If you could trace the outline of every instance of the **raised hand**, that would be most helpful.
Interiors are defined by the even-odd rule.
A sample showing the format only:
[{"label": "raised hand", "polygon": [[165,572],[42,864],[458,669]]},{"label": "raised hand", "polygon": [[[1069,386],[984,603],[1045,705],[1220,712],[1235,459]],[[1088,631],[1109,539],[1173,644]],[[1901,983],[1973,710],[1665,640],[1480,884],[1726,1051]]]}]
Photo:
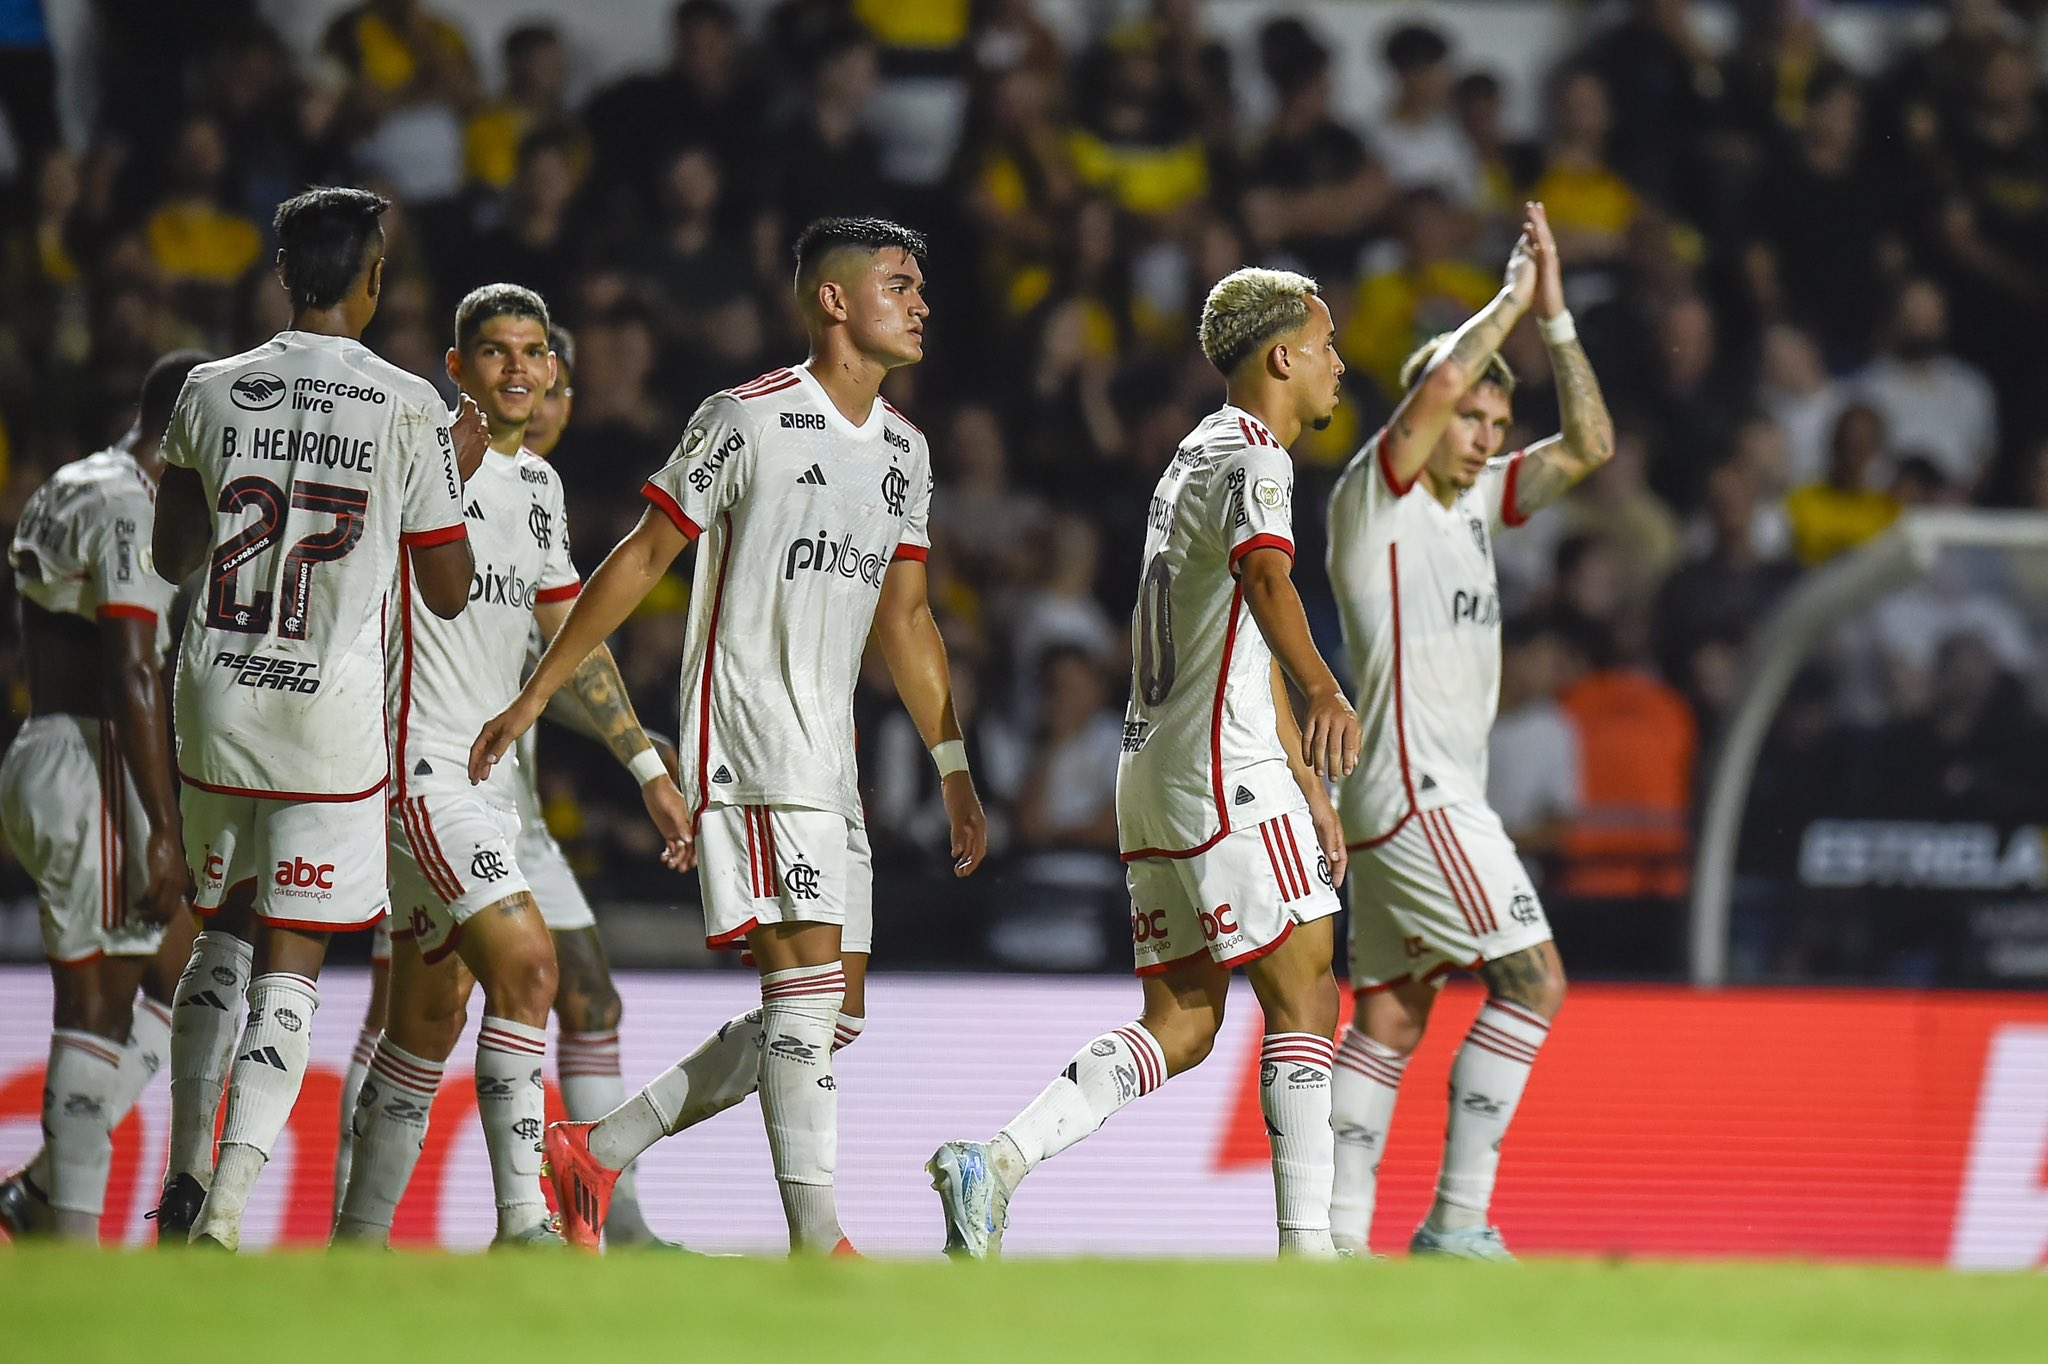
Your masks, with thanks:
[{"label": "raised hand", "polygon": [[1533,201],[1528,204],[1523,236],[1536,267],[1536,280],[1533,307],[1534,315],[1540,319],[1549,319],[1561,315],[1566,309],[1561,263],[1555,239],[1548,221],[1545,205]]}]

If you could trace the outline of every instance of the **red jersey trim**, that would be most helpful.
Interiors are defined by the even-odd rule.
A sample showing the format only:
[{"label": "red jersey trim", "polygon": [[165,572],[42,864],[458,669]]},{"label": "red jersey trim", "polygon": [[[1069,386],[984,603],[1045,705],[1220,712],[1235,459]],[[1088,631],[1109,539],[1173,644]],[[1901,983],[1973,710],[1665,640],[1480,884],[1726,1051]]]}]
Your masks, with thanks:
[{"label": "red jersey trim", "polygon": [[1175,967],[1207,955],[1207,949],[1204,948],[1174,959],[1137,966],[1133,973],[1139,977],[1146,978],[1163,975]]},{"label": "red jersey trim", "polygon": [[538,593],[536,599],[539,603],[550,604],[574,599],[580,594],[582,583],[578,582],[543,590]]},{"label": "red jersey trim", "polygon": [[142,620],[153,625],[159,621],[159,615],[148,608],[129,604],[112,603],[100,605],[96,610],[96,617],[102,619],[114,618]]},{"label": "red jersey trim", "polygon": [[714,950],[727,950],[742,942],[749,934],[760,926],[759,918],[750,918],[743,926],[728,933],[706,937],[707,948]]},{"label": "red jersey trim", "polygon": [[1214,835],[1195,847],[1181,850],[1150,848],[1120,854],[1122,862],[1156,858],[1179,860],[1194,857],[1207,851],[1232,832],[1225,793],[1221,757],[1221,734],[1225,704],[1227,681],[1243,606],[1243,588],[1240,582],[1234,589],[1212,716],[1210,751],[1212,771],[1212,787],[1220,828]]},{"label": "red jersey trim", "polygon": [[885,399],[880,399],[885,412],[895,417],[914,432],[922,436],[922,431],[901,412]]},{"label": "red jersey trim", "polygon": [[1519,451],[1511,456],[1506,475],[1503,494],[1502,515],[1503,523],[1509,527],[1521,527],[1529,518],[1519,510],[1517,501],[1519,472],[1525,457],[1525,452]]},{"label": "red jersey trim", "polygon": [[215,794],[299,803],[354,803],[378,794],[386,789],[390,782],[389,774],[367,790],[346,794],[312,793],[258,790],[203,782],[180,770],[179,777],[184,783]]},{"label": "red jersey trim", "polygon": [[1251,537],[1238,546],[1231,552],[1229,567],[1234,574],[1239,563],[1244,557],[1257,550],[1270,548],[1279,550],[1287,555],[1291,561],[1295,558],[1295,546],[1289,539],[1276,534],[1267,533]]},{"label": "red jersey trim", "polygon": [[401,690],[395,750],[398,759],[395,765],[398,797],[402,806],[406,793],[407,757],[413,657],[411,595],[410,554],[402,550],[400,558],[401,616]]},{"label": "red jersey trim", "polygon": [[929,553],[929,547],[904,543],[900,543],[895,552],[893,558],[901,560],[910,560],[920,562],[927,562]]},{"label": "red jersey trim", "polygon": [[1397,497],[1405,496],[1413,487],[1420,474],[1420,470],[1404,484],[1396,480],[1389,451],[1391,430],[1383,428],[1377,441],[1377,462],[1384,480],[1390,492]]},{"label": "red jersey trim", "polygon": [[694,541],[701,536],[702,530],[684,511],[674,498],[663,489],[650,481],[643,486],[642,495],[662,511],[688,540]]},{"label": "red jersey trim", "polygon": [[699,798],[694,815],[699,818],[708,804],[710,731],[711,727],[712,681],[724,593],[727,582],[733,537],[730,512],[724,514],[726,535],[723,543],[714,595],[700,685],[698,757]]},{"label": "red jersey trim", "polygon": [[311,933],[350,933],[371,930],[384,918],[386,911],[381,909],[371,918],[358,923],[340,924],[288,919],[263,914],[259,908],[258,915],[266,925]]},{"label": "red jersey trim", "polygon": [[1270,954],[1279,948],[1290,938],[1296,923],[1290,918],[1283,926],[1282,930],[1271,942],[1231,958],[1218,961],[1218,965],[1226,970],[1253,962]]},{"label": "red jersey trim", "polygon": [[465,522],[458,522],[450,526],[432,530],[405,533],[401,537],[401,545],[416,548],[428,548],[467,539],[468,535]]}]

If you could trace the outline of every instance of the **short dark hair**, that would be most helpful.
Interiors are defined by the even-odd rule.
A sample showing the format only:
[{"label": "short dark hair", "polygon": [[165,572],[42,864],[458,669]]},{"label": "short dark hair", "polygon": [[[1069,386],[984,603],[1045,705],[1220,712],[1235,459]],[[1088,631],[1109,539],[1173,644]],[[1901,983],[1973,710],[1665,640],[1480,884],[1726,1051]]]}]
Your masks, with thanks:
[{"label": "short dark hair", "polygon": [[334,307],[344,299],[364,271],[373,243],[382,237],[380,218],[391,207],[391,200],[371,191],[348,187],[319,187],[290,198],[279,206],[272,222],[283,255],[282,274],[294,311]]},{"label": "short dark hair", "polygon": [[548,329],[549,348],[557,360],[563,382],[567,382],[572,378],[575,367],[576,342],[573,333],[560,323],[552,323]]},{"label": "short dark hair", "polygon": [[150,367],[142,383],[139,399],[139,425],[145,433],[158,431],[168,426],[177,399],[191,370],[213,359],[207,352],[196,349],[181,349],[164,354]]},{"label": "short dark hair", "polygon": [[1385,61],[1399,75],[1444,61],[1450,53],[1449,43],[1440,31],[1426,24],[1408,23],[1397,27],[1386,39],[1383,50]]},{"label": "short dark hair", "polygon": [[829,255],[843,249],[860,249],[870,254],[892,248],[900,249],[915,258],[923,258],[929,249],[926,238],[917,231],[889,220],[876,217],[830,217],[814,220],[800,232],[794,245],[796,264],[796,286],[800,294],[807,294],[817,286],[816,272]]},{"label": "short dark hair", "polygon": [[721,0],[681,0],[674,10],[672,21],[673,26],[678,28],[700,22],[713,22],[729,29],[737,26],[737,19],[730,5]]},{"label": "short dark hair", "polygon": [[503,50],[507,61],[518,61],[537,49],[560,42],[560,35],[553,25],[545,22],[530,22],[514,28],[505,36]]},{"label": "short dark hair", "polygon": [[457,350],[466,352],[485,323],[501,316],[527,317],[537,321],[545,332],[552,325],[547,306],[538,293],[523,286],[507,283],[495,283],[475,288],[461,300],[456,311],[455,341]]},{"label": "short dark hair", "polygon": [[1265,76],[1283,96],[1293,94],[1326,72],[1330,64],[1330,53],[1303,21],[1292,16],[1270,20],[1259,30],[1257,41],[1260,66]]}]

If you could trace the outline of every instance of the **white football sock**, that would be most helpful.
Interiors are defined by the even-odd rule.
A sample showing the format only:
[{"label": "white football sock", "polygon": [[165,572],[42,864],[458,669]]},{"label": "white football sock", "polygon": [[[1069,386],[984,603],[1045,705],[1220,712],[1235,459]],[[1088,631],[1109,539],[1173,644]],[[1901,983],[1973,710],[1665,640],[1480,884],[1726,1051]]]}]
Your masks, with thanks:
[{"label": "white football sock", "polygon": [[338,1109],[339,1137],[335,1164],[333,1206],[335,1218],[339,1217],[351,1175],[354,1144],[353,1134],[357,1101],[382,1031],[365,1027],[360,1033],[343,1080]]},{"label": "white football sock", "polygon": [[[590,1152],[606,1168],[623,1169],[663,1137],[675,1135],[739,1103],[758,1088],[762,1043],[761,1010],[757,1009],[728,1021],[696,1050],[598,1122],[590,1134]],[[835,1054],[856,1042],[864,1030],[866,1018],[841,1012],[836,1020],[832,1049]]]},{"label": "white football sock", "polygon": [[1025,1175],[1040,1162],[1064,1151],[1098,1129],[1131,1101],[1158,1088],[1167,1079],[1167,1061],[1156,1039],[1140,1024],[1134,1023],[1095,1038],[1074,1057],[1065,1071],[999,1133],[992,1153],[996,1176],[1011,1194]]},{"label": "white football sock", "polygon": [[[625,1093],[620,1061],[619,1033],[615,1030],[583,1033],[559,1032],[557,1040],[557,1069],[564,1105],[570,1122],[597,1121],[624,1105]],[[650,1235],[638,1202],[634,1172],[628,1165],[615,1184],[605,1229],[607,1239],[623,1241],[645,1239]]]},{"label": "white football sock", "polygon": [[763,1047],[760,1056],[760,1095],[771,1155],[790,1228],[792,1251],[832,1252],[844,1237],[837,1217],[833,1183],[837,1148],[837,1097],[832,1065],[832,1045],[845,987],[843,967],[836,963],[763,974]]},{"label": "white football sock", "polygon": [[214,1141],[221,1102],[243,1022],[253,954],[250,944],[216,929],[198,934],[191,957],[174,994],[171,1045],[171,1116],[167,1178],[188,1173],[207,1186],[214,1175]]},{"label": "white football sock", "polygon": [[1549,1029],[1548,1023],[1528,1008],[1495,999],[1483,1006],[1456,1058],[1451,1073],[1450,1113],[1443,1161],[1429,1223],[1435,1230],[1452,1230],[1485,1225],[1500,1161],[1500,1148]]},{"label": "white football sock", "polygon": [[[168,1062],[171,1031],[171,1014],[168,1006],[144,996],[137,1000],[128,1041],[121,1049],[120,1071],[110,1098],[108,1121],[109,1133],[117,1131],[153,1078]],[[52,1187],[53,1177],[47,1144],[32,1159],[25,1174],[34,1188],[45,1191]]]},{"label": "white football sock", "polygon": [[304,1081],[309,1056],[311,1027],[319,1003],[315,981],[294,973],[272,972],[256,976],[249,986],[249,1017],[233,1063],[220,1162],[199,1219],[194,1224],[195,1238],[205,1234],[232,1247],[238,1243],[241,1216],[257,1178],[288,1121]]},{"label": "white football sock", "polygon": [[1327,1255],[1335,1253],[1329,1230],[1334,1158],[1331,1125],[1331,1073],[1335,1044],[1316,1033],[1268,1033],[1262,1042],[1260,1098],[1271,1150],[1280,1250],[1288,1254]]},{"label": "white football sock", "polygon": [[1336,1052],[1332,1084],[1332,1096],[1335,1166],[1331,1226],[1336,1244],[1361,1252],[1367,1248],[1376,1199],[1377,1174],[1384,1156],[1399,1089],[1409,1059],[1373,1040],[1355,1022],[1346,1032]]},{"label": "white football sock", "polygon": [[429,1116],[446,1063],[415,1056],[385,1038],[376,1043],[351,1121],[354,1162],[334,1231],[334,1240],[387,1244],[397,1208],[413,1175],[428,1132]]},{"label": "white football sock", "polygon": [[119,1082],[121,1051],[115,1043],[89,1032],[57,1028],[52,1034],[44,1088],[42,1122],[49,1155],[50,1183],[46,1190],[60,1236],[96,1241],[112,1159],[111,1112]]},{"label": "white football sock", "polygon": [[545,1120],[544,1066],[547,1034],[544,1028],[528,1026],[493,1016],[484,1017],[477,1045],[475,1079],[478,1107],[491,1164],[498,1215],[498,1237],[502,1239],[518,1235],[545,1220],[548,1215],[540,1183],[541,1141]]}]

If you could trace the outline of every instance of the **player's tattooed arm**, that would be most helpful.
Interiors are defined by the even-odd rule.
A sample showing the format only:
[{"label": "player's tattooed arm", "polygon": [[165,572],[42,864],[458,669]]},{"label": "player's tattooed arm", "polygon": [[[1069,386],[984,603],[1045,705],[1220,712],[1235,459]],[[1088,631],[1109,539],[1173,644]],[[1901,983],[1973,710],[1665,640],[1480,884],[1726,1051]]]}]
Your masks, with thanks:
[{"label": "player's tattooed arm", "polygon": [[[1580,340],[1573,333],[1547,343],[1561,414],[1562,433],[1527,450],[1515,484],[1517,506],[1508,509],[1510,520],[1517,520],[1545,507],[1612,458],[1615,438],[1613,424],[1599,384]],[[1561,264],[1545,211],[1539,203],[1530,209],[1531,249],[1537,267],[1536,314],[1548,324],[1566,316]]]},{"label": "player's tattooed arm", "polygon": [[586,732],[601,742],[623,766],[653,745],[641,725],[608,646],[600,644],[579,664],[564,690],[583,710],[590,725]]}]

